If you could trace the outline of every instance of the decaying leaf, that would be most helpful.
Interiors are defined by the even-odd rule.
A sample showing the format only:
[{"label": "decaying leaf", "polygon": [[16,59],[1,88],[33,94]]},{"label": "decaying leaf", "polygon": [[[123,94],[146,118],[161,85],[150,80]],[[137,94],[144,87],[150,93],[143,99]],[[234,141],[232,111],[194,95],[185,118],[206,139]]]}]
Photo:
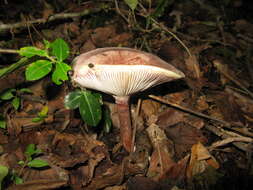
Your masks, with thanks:
[{"label": "decaying leaf", "polygon": [[15,185],[7,189],[10,190],[49,190],[65,186],[67,185],[67,181],[61,180],[33,180],[35,181],[30,181],[23,184]]},{"label": "decaying leaf", "polygon": [[219,163],[216,160],[201,143],[199,143],[194,145],[193,144],[191,151],[191,156],[189,165],[187,169],[187,178],[190,179],[194,176],[203,172],[210,166],[216,169],[220,168],[219,167]]},{"label": "decaying leaf", "polygon": [[173,160],[174,151],[173,148],[173,143],[167,139],[167,138],[163,130],[158,127],[157,125],[153,124],[146,129],[151,140],[154,150],[151,157],[150,161],[150,165],[148,171],[147,176],[155,180],[160,180],[158,179],[171,168],[175,163]]}]

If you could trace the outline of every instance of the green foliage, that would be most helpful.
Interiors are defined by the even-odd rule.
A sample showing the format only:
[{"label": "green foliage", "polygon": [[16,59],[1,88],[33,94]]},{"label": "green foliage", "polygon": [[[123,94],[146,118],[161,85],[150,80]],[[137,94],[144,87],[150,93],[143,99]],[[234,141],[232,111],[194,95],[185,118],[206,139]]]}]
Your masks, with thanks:
[{"label": "green foliage", "polygon": [[138,2],[138,0],[124,0],[127,5],[129,6],[132,11],[134,11],[136,9]]},{"label": "green foliage", "polygon": [[0,190],[2,189],[2,182],[4,178],[8,175],[8,171],[9,171],[8,167],[4,166],[5,165],[0,165]]},{"label": "green foliage", "polygon": [[26,147],[25,154],[25,155],[28,161],[31,161],[32,160],[32,156],[37,155],[35,154],[40,154],[41,152],[41,150],[36,148],[35,144],[30,144]]},{"label": "green foliage", "polygon": [[19,50],[19,54],[28,58],[30,58],[34,56],[39,56],[44,59],[40,59],[31,63],[27,68],[25,73],[26,79],[27,80],[32,81],[40,79],[44,77],[50,73],[51,71],[52,75],[52,80],[55,84],[60,85],[64,81],[68,80],[68,77],[67,72],[72,69],[71,68],[70,66],[63,62],[69,55],[69,47],[67,43],[62,39],[58,38],[54,42],[50,43],[49,41],[45,40],[44,39],[44,44],[45,48],[43,49],[39,49],[35,47],[31,46],[27,47],[24,47]]},{"label": "green foliage", "polygon": [[[20,104],[21,100],[19,96],[22,94],[28,93],[32,93],[30,89],[24,88],[17,90],[13,88],[11,88],[6,90],[0,94],[0,101],[2,100],[6,101],[10,101],[11,99],[11,103],[12,105],[15,109],[15,111],[16,109],[17,111],[20,106]],[[1,124],[0,126],[1,128]]]},{"label": "green foliage", "polygon": [[83,120],[89,125],[93,126],[97,126],[99,122],[101,119],[102,112],[101,109],[101,104],[99,99],[89,91],[83,91],[81,97],[80,95],[80,100],[79,111]]},{"label": "green foliage", "polygon": [[80,103],[80,98],[82,94],[82,91],[78,90],[71,92],[65,97],[65,99],[64,103],[66,108],[69,109],[75,109],[79,107]]},{"label": "green foliage", "polygon": [[23,167],[21,168],[19,173],[17,173],[13,170],[11,173],[11,180],[16,184],[21,184],[23,183],[23,179],[19,176],[21,175],[23,170],[25,167],[36,168],[42,168],[48,166],[48,163],[44,160],[43,160],[36,158],[34,158],[43,152],[40,149],[36,148],[35,144],[29,144],[26,148],[25,153],[24,151],[25,156],[25,160],[20,160],[18,163],[18,164]]},{"label": "green foliage", "polygon": [[24,166],[22,167],[26,167],[29,166],[27,167],[37,168],[41,168],[49,165],[48,164],[45,160],[43,160],[35,158],[34,157],[42,153],[42,151],[40,149],[36,148],[35,144],[30,144],[26,147],[25,154],[26,160],[24,161],[22,160],[18,162],[18,164]]},{"label": "green foliage", "polygon": [[20,98],[16,96],[16,97],[13,98],[11,102],[12,106],[16,109],[14,110],[18,110],[18,109],[20,105]]},{"label": "green foliage", "polygon": [[29,65],[26,70],[25,74],[26,78],[26,80],[31,80],[29,81],[37,80],[47,75],[52,69],[52,62],[47,60],[37,60]]},{"label": "green foliage", "polygon": [[170,5],[175,1],[173,0],[158,0],[157,5],[155,9],[155,10],[151,15],[152,18],[157,18],[163,15],[166,7],[169,5]]},{"label": "green foliage", "polygon": [[32,46],[27,46],[29,47],[24,47],[19,50],[19,54],[22,56],[29,58],[30,58],[36,55],[38,56],[45,57],[47,56],[47,52],[45,51]]},{"label": "green foliage", "polygon": [[71,67],[65,63],[61,62],[57,62],[56,64],[56,68],[52,75],[52,80],[58,85],[59,85],[63,82],[60,81],[64,81],[68,80],[68,77],[67,72],[72,69],[71,68]]},{"label": "green foliage", "polygon": [[10,89],[8,89],[4,91],[4,92],[0,94],[0,99],[3,100],[9,100],[13,98],[15,96],[13,94],[16,90],[12,88]]},{"label": "green foliage", "polygon": [[48,115],[48,106],[44,106],[40,112],[38,113],[37,117],[33,118],[32,121],[35,122],[40,122],[44,120]]},{"label": "green foliage", "polygon": [[1,113],[0,115],[0,128],[5,129],[6,127],[6,123],[4,119],[4,117]]},{"label": "green foliage", "polygon": [[20,177],[18,175],[14,170],[11,174],[11,179],[14,183],[14,184],[18,185],[19,184],[23,184],[23,179]]},{"label": "green foliage", "polygon": [[75,91],[70,93],[66,96],[65,101],[65,107],[72,109],[79,108],[79,111],[82,118],[88,125],[93,126],[97,126],[100,121],[102,117],[102,111],[101,107],[102,103],[102,99],[100,94],[89,92],[91,91],[83,91],[77,90]]},{"label": "green foliage", "polygon": [[52,42],[50,47],[52,48],[52,55],[54,55],[57,59],[60,63],[61,62],[66,59],[69,55],[69,48],[66,42],[62,39],[56,39],[53,43]]},{"label": "green foliage", "polygon": [[44,167],[49,165],[48,164],[45,160],[37,159],[33,159],[35,160],[30,160],[32,161],[28,162],[27,166],[29,167],[38,168]]}]

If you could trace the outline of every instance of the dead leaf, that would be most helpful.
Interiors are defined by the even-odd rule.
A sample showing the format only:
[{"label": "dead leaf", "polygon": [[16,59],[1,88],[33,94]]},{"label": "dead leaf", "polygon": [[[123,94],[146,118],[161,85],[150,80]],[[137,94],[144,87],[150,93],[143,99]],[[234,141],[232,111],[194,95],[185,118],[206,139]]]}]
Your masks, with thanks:
[{"label": "dead leaf", "polygon": [[195,56],[197,55],[193,55],[189,57],[185,60],[185,63],[187,67],[188,76],[195,79],[200,79],[203,75],[203,74],[200,70],[200,68],[197,57]]},{"label": "dead leaf", "polygon": [[141,110],[144,114],[145,118],[147,118],[151,116],[152,115],[157,115],[160,107],[161,105],[161,104],[155,101],[154,101],[147,99],[148,100],[143,100],[141,106]]},{"label": "dead leaf", "polygon": [[180,160],[171,167],[161,178],[163,180],[170,179],[174,181],[175,182],[177,182],[185,180],[186,175],[186,171],[190,157],[188,154],[187,156]]},{"label": "dead leaf", "polygon": [[126,185],[120,185],[122,186],[117,186],[107,187],[103,190],[127,190],[125,186]]},{"label": "dead leaf", "polygon": [[195,144],[199,142],[206,143],[207,141],[206,137],[204,136],[200,130],[196,128],[189,125],[183,123],[179,123],[178,125],[171,127],[165,128],[166,135],[174,142],[175,150],[175,154],[177,158],[181,158],[187,154],[190,150],[193,144]]},{"label": "dead leaf", "polygon": [[167,108],[167,109],[160,113],[158,116],[157,122],[156,122],[158,126],[162,128],[163,129],[165,129],[174,125],[178,123],[183,121],[184,119],[184,113],[171,108]]},{"label": "dead leaf", "polygon": [[132,177],[128,179],[127,184],[127,189],[130,190],[144,189],[147,190],[161,190],[161,187],[159,183],[149,178],[140,176],[134,176],[136,177]]},{"label": "dead leaf", "polygon": [[150,160],[150,164],[147,175],[149,177],[156,181],[160,179],[160,177],[164,175],[174,164],[173,158],[174,152],[174,147],[172,142],[168,140],[163,130],[158,127],[157,125],[153,124],[147,128],[147,130],[148,134],[152,143],[154,151],[153,152]]},{"label": "dead leaf", "polygon": [[191,151],[191,157],[189,165],[187,169],[187,178],[190,179],[194,176],[198,174],[202,173],[208,168],[206,167],[210,167],[210,166],[216,169],[220,168],[219,167],[219,165],[215,158],[211,155],[205,147],[200,143],[193,145]]},{"label": "dead leaf", "polygon": [[8,137],[5,135],[1,133],[3,132],[0,132],[0,144],[2,145],[8,143]]},{"label": "dead leaf", "polygon": [[23,184],[16,185],[12,186],[6,190],[48,190],[57,188],[62,187],[67,185],[67,181],[61,180],[33,180],[35,181],[30,181]]},{"label": "dead leaf", "polygon": [[123,170],[122,172],[122,167],[117,165],[113,165],[113,166],[109,168],[104,172],[103,173],[99,172],[99,175],[96,175],[91,182],[85,189],[90,190],[100,189],[117,184],[121,182],[122,180]]},{"label": "dead leaf", "polygon": [[199,111],[202,111],[200,112],[207,110],[209,107],[208,102],[207,104],[206,97],[204,96],[200,96],[197,101],[196,109]]}]

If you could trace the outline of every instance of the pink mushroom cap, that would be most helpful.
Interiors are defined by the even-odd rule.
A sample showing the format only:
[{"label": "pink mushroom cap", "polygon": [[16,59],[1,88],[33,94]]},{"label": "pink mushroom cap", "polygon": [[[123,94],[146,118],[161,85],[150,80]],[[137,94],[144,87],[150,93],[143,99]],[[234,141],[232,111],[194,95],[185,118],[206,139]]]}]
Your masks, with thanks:
[{"label": "pink mushroom cap", "polygon": [[74,73],[72,77],[73,81],[83,87],[100,91],[119,97],[122,96],[122,97],[131,95],[162,83],[177,79],[183,78],[184,74],[173,66],[154,55],[141,51],[129,48],[108,47],[110,48],[99,48],[82,54],[75,58],[73,68]]}]

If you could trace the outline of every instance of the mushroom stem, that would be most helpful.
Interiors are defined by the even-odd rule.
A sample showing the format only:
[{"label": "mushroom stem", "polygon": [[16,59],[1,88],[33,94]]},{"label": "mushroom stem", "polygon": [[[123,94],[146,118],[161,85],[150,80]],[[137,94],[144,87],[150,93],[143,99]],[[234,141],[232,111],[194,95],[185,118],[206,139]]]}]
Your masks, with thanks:
[{"label": "mushroom stem", "polygon": [[132,152],[132,133],[131,120],[129,106],[129,96],[120,97],[116,96],[115,97],[116,103],[119,117],[120,125],[120,133],[121,139],[123,146],[128,152]]}]

